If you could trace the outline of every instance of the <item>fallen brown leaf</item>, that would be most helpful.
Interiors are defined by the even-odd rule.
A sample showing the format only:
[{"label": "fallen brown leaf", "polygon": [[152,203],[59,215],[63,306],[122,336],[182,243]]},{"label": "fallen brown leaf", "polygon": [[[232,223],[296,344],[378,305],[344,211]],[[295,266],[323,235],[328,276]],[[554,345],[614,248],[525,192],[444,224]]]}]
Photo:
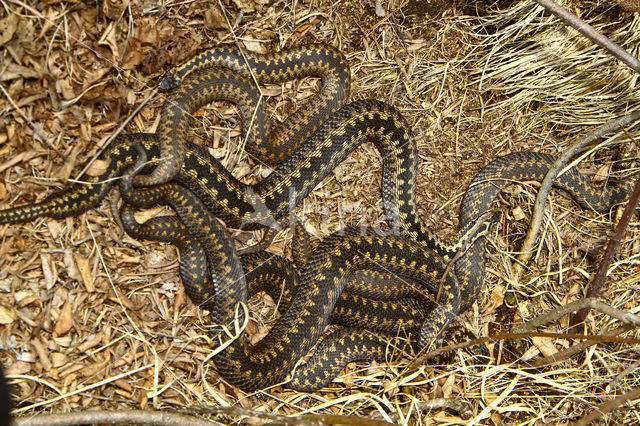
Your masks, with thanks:
[{"label": "fallen brown leaf", "polygon": [[17,375],[21,375],[30,372],[33,366],[33,363],[22,361],[16,361],[8,367],[4,371],[7,376]]},{"label": "fallen brown leaf", "polygon": [[48,291],[54,286],[57,280],[58,276],[57,269],[51,255],[47,253],[40,253],[41,264],[44,278],[45,287]]},{"label": "fallen brown leaf", "polygon": [[559,351],[555,346],[555,339],[550,338],[546,337],[531,337],[534,344],[540,351],[544,356],[550,356]]},{"label": "fallen brown leaf", "polygon": [[2,73],[0,73],[0,81],[8,81],[13,80],[19,78],[23,78],[27,79],[32,78],[41,78],[41,73],[33,69],[24,66],[18,65],[12,62],[10,62],[2,69]]},{"label": "fallen brown leaf", "polygon": [[0,305],[0,324],[9,324],[13,322],[17,319],[17,316],[14,310],[11,308],[4,307],[3,305]]},{"label": "fallen brown leaf", "polygon": [[106,172],[107,168],[111,162],[108,161],[96,159],[91,165],[88,169],[87,168],[86,174],[93,177],[100,176]]},{"label": "fallen brown leaf", "polygon": [[90,264],[89,259],[78,254],[74,254],[74,259],[79,272],[86,290],[91,293],[95,292],[95,288]]},{"label": "fallen brown leaf", "polygon": [[5,17],[4,19],[0,20],[0,47],[6,43],[11,40],[16,30],[18,23],[18,19],[17,15],[12,13]]},{"label": "fallen brown leaf", "polygon": [[15,156],[9,160],[2,164],[0,164],[0,173],[7,169],[21,162],[25,162],[30,160],[41,154],[35,151],[25,151]]},{"label": "fallen brown leaf", "polygon": [[70,330],[73,325],[72,313],[72,309],[71,305],[68,300],[63,306],[58,317],[54,330],[54,336],[62,336],[66,334]]},{"label": "fallen brown leaf", "polygon": [[67,356],[65,354],[58,352],[53,352],[51,355],[51,360],[54,368],[58,368],[62,366],[67,364],[68,360]]}]

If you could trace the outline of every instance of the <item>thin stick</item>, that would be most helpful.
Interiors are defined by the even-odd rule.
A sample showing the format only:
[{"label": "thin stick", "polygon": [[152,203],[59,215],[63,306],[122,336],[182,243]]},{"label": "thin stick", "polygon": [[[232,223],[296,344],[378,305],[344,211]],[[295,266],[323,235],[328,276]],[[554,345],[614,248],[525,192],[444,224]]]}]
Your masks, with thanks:
[{"label": "thin stick", "polygon": [[531,254],[532,248],[537,238],[542,222],[546,200],[554,182],[560,172],[585,146],[609,133],[640,119],[640,111],[634,111],[619,119],[610,122],[589,134],[575,143],[556,160],[549,170],[542,183],[537,195],[533,213],[529,229],[521,248],[518,260],[523,264],[527,262]]},{"label": "thin stick", "polygon": [[170,426],[192,425],[203,426],[222,425],[220,423],[183,414],[168,412],[141,410],[115,410],[105,411],[92,410],[58,414],[40,414],[29,417],[15,419],[13,423],[16,426],[64,426],[78,424],[148,424]]},{"label": "thin stick", "polygon": [[235,406],[213,406],[211,407],[194,407],[195,411],[203,413],[213,413],[236,417],[255,417],[265,420],[271,420],[275,422],[274,424],[307,425],[328,425],[332,424],[366,426],[389,426],[392,424],[385,421],[346,415],[320,414],[289,416],[269,413],[262,411],[247,409]]},{"label": "thin stick", "polygon": [[603,343],[608,342],[630,344],[640,344],[640,339],[632,338],[625,338],[612,335],[587,335],[571,333],[530,332],[526,333],[504,333],[477,338],[472,340],[453,344],[429,351],[416,357],[413,361],[410,362],[406,368],[407,371],[417,368],[420,365],[424,364],[426,360],[433,358],[441,354],[455,350],[473,346],[487,342],[496,342],[501,340],[521,338],[540,337],[560,339],[568,339],[585,340],[597,343]]},{"label": "thin stick", "polygon": [[574,14],[557,4],[552,0],[536,0],[536,2],[568,25],[572,27],[598,45],[607,51],[634,70],[640,73],[640,61],[613,42],[590,25],[582,20]]},{"label": "thin stick", "polygon": [[640,389],[635,389],[621,396],[617,397],[612,400],[597,407],[590,413],[586,415],[574,423],[573,426],[585,426],[591,424],[598,418],[603,415],[608,413],[618,408],[623,404],[628,401],[640,398]]},{"label": "thin stick", "polygon": [[122,123],[117,129],[108,139],[103,146],[91,159],[87,164],[79,173],[74,180],[79,180],[89,168],[91,165],[103,152],[122,131],[124,128],[152,98],[158,93],[158,89],[156,87],[136,108]]},{"label": "thin stick", "polygon": [[[522,263],[526,263],[530,256],[531,249],[537,238],[542,221],[544,207],[553,182],[558,174],[579,151],[589,143],[605,134],[640,118],[640,112],[633,112],[618,120],[611,122],[590,134],[575,144],[556,161],[547,174],[538,193],[533,214],[528,232],[522,245],[521,252],[519,259]],[[640,61],[625,51],[591,26],[567,10],[557,4],[552,0],[536,0],[537,3],[588,38],[606,50],[636,71],[640,73]],[[517,272],[522,270],[518,266]]]},{"label": "thin stick", "polygon": [[[614,234],[610,239],[599,266],[596,274],[589,286],[587,292],[587,297],[598,297],[601,288],[605,281],[609,267],[620,243],[627,229],[631,219],[640,199],[640,179],[638,179],[633,192],[628,202],[616,227]],[[571,322],[572,328],[584,321],[589,311],[589,307],[581,309],[572,319]]]},{"label": "thin stick", "polygon": [[590,297],[572,302],[551,311],[525,323],[514,326],[512,330],[515,333],[527,333],[532,331],[536,328],[543,325],[554,321],[567,314],[578,310],[587,309],[594,309],[606,314],[621,321],[622,323],[632,325],[636,327],[640,327],[640,317],[627,311],[615,308],[593,297]]},{"label": "thin stick", "polygon": [[[553,363],[568,359],[576,354],[581,352],[598,343],[595,341],[584,341],[569,347],[568,348],[536,360],[530,365],[534,368],[541,367]],[[629,325],[624,325],[614,329],[605,331],[602,335],[607,336],[616,336],[634,329],[634,327]]]}]

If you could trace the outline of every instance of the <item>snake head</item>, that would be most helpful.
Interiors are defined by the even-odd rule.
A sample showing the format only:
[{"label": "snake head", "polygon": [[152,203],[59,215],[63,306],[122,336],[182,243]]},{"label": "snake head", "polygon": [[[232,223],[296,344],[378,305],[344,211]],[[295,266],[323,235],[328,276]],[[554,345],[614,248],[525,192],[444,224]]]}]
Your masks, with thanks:
[{"label": "snake head", "polygon": [[176,87],[180,82],[180,81],[177,77],[175,70],[170,70],[161,81],[159,84],[159,89],[163,91],[167,91]]}]

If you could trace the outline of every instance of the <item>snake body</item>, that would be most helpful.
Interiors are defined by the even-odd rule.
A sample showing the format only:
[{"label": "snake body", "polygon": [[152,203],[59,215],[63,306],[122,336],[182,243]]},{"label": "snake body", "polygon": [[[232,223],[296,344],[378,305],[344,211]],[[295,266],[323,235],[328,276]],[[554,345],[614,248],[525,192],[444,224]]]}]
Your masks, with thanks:
[{"label": "snake body", "polygon": [[[448,262],[455,259],[455,276],[446,276],[438,304],[420,327],[419,347],[436,342],[457,312],[469,308],[482,285],[484,270],[484,228],[462,256],[457,256],[464,240],[474,228],[477,218],[489,209],[497,193],[505,186],[519,180],[541,180],[553,160],[551,156],[528,152],[508,154],[490,163],[475,177],[463,199],[460,216],[461,231],[451,243],[440,240],[419,221],[416,204],[417,152],[409,127],[400,113],[391,106],[375,100],[361,100],[336,108],[322,109],[324,121],[310,126],[308,132],[295,143],[295,151],[279,162],[272,174],[256,185],[248,186],[237,180],[202,148],[188,144],[183,136],[185,119],[169,120],[179,112],[166,112],[166,128],[157,135],[122,135],[102,157],[111,161],[106,172],[93,180],[97,185],[76,185],[65,191],[53,194],[40,203],[1,211],[0,222],[19,222],[41,216],[62,217],[76,215],[98,204],[112,185],[111,179],[119,176],[140,158],[133,146],[138,141],[151,161],[160,161],[161,167],[152,169],[150,176],[136,175],[136,183],[156,183],[170,179],[174,168],[177,173],[173,179],[182,190],[171,190],[180,196],[171,200],[190,235],[202,244],[201,250],[209,259],[212,281],[200,280],[204,267],[200,260],[193,270],[195,279],[187,292],[205,303],[213,290],[215,297],[212,312],[214,323],[228,325],[233,321],[238,303],[246,303],[248,292],[242,265],[223,227],[213,217],[220,217],[228,226],[253,229],[269,225],[283,217],[296,205],[354,149],[363,142],[373,141],[383,161],[382,198],[388,221],[394,233],[386,238],[354,232],[327,237],[315,250],[300,276],[297,290],[288,308],[266,338],[253,348],[242,337],[215,358],[215,362],[225,379],[244,389],[257,389],[281,382],[292,369],[298,357],[307,353],[322,332],[348,281],[349,274],[383,265],[401,276],[416,278],[419,283],[440,281]],[[570,170],[554,183],[567,191],[583,206],[602,211],[621,201],[631,192],[631,181],[627,179],[601,190],[595,189],[577,172]],[[197,107],[204,97],[186,105],[197,94],[216,84],[212,76],[223,70],[203,67],[208,64],[205,54],[195,64],[179,70],[177,80],[183,79],[172,94],[187,111]],[[344,358],[319,352],[301,369],[297,369],[289,386],[307,390],[325,382]],[[347,328],[338,333],[338,340],[349,344],[339,349],[351,359],[369,350],[369,355],[384,356],[386,345],[384,336]],[[252,90],[245,75],[244,83],[236,85],[235,79],[227,78],[223,90],[231,96],[229,100],[243,104],[249,96],[236,96],[240,90]],[[242,114],[245,133],[251,135],[248,111],[261,115],[259,102]],[[333,366],[331,373],[318,371],[313,365],[322,363]],[[250,138],[270,141],[269,136],[255,135]],[[147,193],[150,201],[157,187],[150,187]],[[310,110],[303,110],[299,117],[312,116]],[[335,341],[319,345],[335,349]],[[314,50],[303,50],[310,61]],[[258,61],[265,74],[272,72]]]},{"label": "snake body", "polygon": [[[437,288],[429,282],[420,284],[409,278],[399,279],[371,269],[355,271],[347,276],[346,291],[341,294],[329,320],[330,324],[389,332],[414,332],[421,326],[433,303],[422,288],[428,287],[431,294],[437,293]],[[126,232],[134,238],[153,240],[173,243],[180,251],[180,276],[189,297],[195,304],[210,311],[215,309],[215,287],[210,275],[206,253],[198,239],[193,236],[183,222],[175,217],[167,216],[151,218],[142,225],[135,220],[133,204],[126,204],[120,211],[120,218]],[[263,290],[278,302],[278,308],[282,313],[290,304],[299,282],[298,271],[284,258],[275,254],[262,251],[239,256],[250,296]],[[157,190],[167,194],[177,189],[172,185]],[[150,197],[146,196],[144,206],[148,203]],[[128,197],[129,201],[140,204]]]},{"label": "snake body", "polygon": [[[454,275],[444,274],[448,265],[443,259],[420,243],[403,236],[389,236],[383,239],[376,235],[363,235],[353,228],[342,235],[331,235],[318,246],[308,261],[289,306],[264,338],[252,347],[245,336],[238,337],[223,351],[214,357],[219,374],[229,382],[249,391],[265,388],[283,382],[298,360],[314,346],[327,326],[331,314],[346,284],[346,278],[351,271],[380,267],[402,276],[418,277],[423,281],[442,282],[441,300],[429,314],[422,325],[418,339],[419,347],[437,343],[441,335],[451,322],[460,302],[460,292]],[[233,247],[233,243],[227,231],[199,200],[189,191],[177,184],[169,184],[144,189],[142,202],[169,202],[193,237],[201,243],[208,256],[215,295],[215,306],[212,312],[212,323],[232,329],[234,321],[243,322],[238,305],[247,303],[248,290],[241,262]],[[315,389],[334,376],[346,362],[384,352],[390,336],[370,333],[360,329],[347,329],[334,336],[330,344],[320,345],[323,351],[311,358],[324,360],[298,366],[287,386],[299,390]],[[126,201],[136,203],[135,191],[132,186],[133,174],[128,172],[120,183],[121,192]],[[141,162],[145,153],[141,150]]]},{"label": "snake body", "polygon": [[[139,175],[135,181],[140,185],[150,185],[168,182],[178,174],[187,151],[186,138],[187,118],[190,112],[211,101],[199,93],[191,81],[187,84],[181,84],[186,76],[199,71],[209,72],[217,66],[232,71],[234,76],[238,75],[262,84],[279,83],[307,76],[313,76],[322,78],[323,85],[314,102],[307,102],[288,119],[286,126],[279,126],[267,133],[268,142],[264,143],[247,144],[247,150],[271,166],[276,165],[292,152],[327,119],[330,114],[344,104],[349,95],[350,85],[350,76],[347,61],[341,53],[330,46],[317,45],[289,49],[274,54],[264,55],[248,52],[242,52],[237,48],[226,46],[214,48],[197,56],[184,65],[171,71],[160,84],[161,89],[172,89],[171,97],[175,102],[163,110],[161,123],[158,133],[162,148],[162,161],[149,176]],[[255,128],[263,128],[265,123],[256,123]]]}]

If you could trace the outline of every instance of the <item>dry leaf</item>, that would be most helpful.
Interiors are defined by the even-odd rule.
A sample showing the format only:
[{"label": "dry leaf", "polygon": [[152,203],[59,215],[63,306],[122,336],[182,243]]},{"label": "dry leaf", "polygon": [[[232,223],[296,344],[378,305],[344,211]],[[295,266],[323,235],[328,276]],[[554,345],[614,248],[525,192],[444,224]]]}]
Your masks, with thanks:
[{"label": "dry leaf", "polygon": [[122,303],[123,306],[128,309],[134,309],[134,306],[130,299],[127,297],[122,293],[116,289],[115,289],[111,287],[109,289],[109,294],[108,299],[116,303]]},{"label": "dry leaf", "polygon": [[108,161],[97,159],[91,165],[87,170],[86,173],[89,176],[95,177],[100,176],[105,173],[110,163],[110,161]]},{"label": "dry leaf", "polygon": [[104,370],[104,369],[111,361],[110,357],[106,356],[104,360],[84,367],[80,370],[80,374],[85,377],[89,377],[95,375]]},{"label": "dry leaf", "polygon": [[150,219],[155,217],[159,215],[160,212],[164,210],[164,207],[160,206],[153,208],[135,212],[134,215],[135,218],[138,223],[143,223]]},{"label": "dry leaf", "polygon": [[33,69],[29,68],[9,62],[2,70],[2,73],[0,73],[0,81],[8,81],[13,80],[19,78],[41,78],[41,73]]},{"label": "dry leaf", "polygon": [[157,29],[157,22],[151,18],[143,20],[142,29],[138,35],[140,42],[151,45],[157,45],[160,40],[159,33]]},{"label": "dry leaf", "polygon": [[22,299],[18,305],[20,308],[33,304],[40,306],[42,306],[42,302],[39,297],[33,296],[27,296]]},{"label": "dry leaf", "polygon": [[133,391],[133,387],[129,382],[128,380],[123,379],[119,379],[114,381],[114,384],[119,387],[129,392],[131,392]]},{"label": "dry leaf", "polygon": [[56,176],[64,181],[68,180],[72,172],[77,156],[78,152],[80,149],[80,145],[77,144],[73,146],[70,154],[67,156],[65,156],[64,164],[55,174]]},{"label": "dry leaf", "polygon": [[41,262],[44,279],[45,287],[49,291],[55,284],[57,280],[58,275],[56,267],[50,254],[46,253],[40,253]]},{"label": "dry leaf", "polygon": [[71,328],[73,326],[72,311],[71,305],[68,300],[63,306],[58,317],[54,330],[54,336],[62,336],[66,334]]},{"label": "dry leaf", "polygon": [[69,278],[78,282],[81,282],[82,278],[74,260],[74,253],[72,249],[69,248],[64,250],[64,256],[63,260],[66,271]]},{"label": "dry leaf", "polygon": [[409,45],[408,43],[407,50],[410,52],[422,49],[427,45],[427,41],[423,39],[416,39],[412,40],[409,40]]},{"label": "dry leaf", "polygon": [[68,360],[67,356],[65,354],[58,352],[54,352],[50,355],[52,363],[52,364],[54,368],[57,368],[67,364]]},{"label": "dry leaf", "polygon": [[103,332],[99,332],[90,339],[79,345],[78,344],[77,350],[80,351],[87,351],[92,348],[101,345],[105,335]]},{"label": "dry leaf", "polygon": [[250,0],[232,0],[235,5],[244,13],[250,13],[255,12],[256,8],[256,6],[254,2]]},{"label": "dry leaf", "polygon": [[90,264],[89,259],[80,255],[74,254],[74,260],[82,279],[84,285],[86,290],[91,293],[95,292],[95,288]]},{"label": "dry leaf", "polygon": [[594,182],[602,182],[606,180],[608,178],[610,170],[610,166],[609,164],[605,164],[599,168],[598,169],[593,178]]},{"label": "dry leaf", "polygon": [[258,41],[248,40],[244,40],[243,42],[245,46],[245,48],[249,51],[261,54],[265,54],[269,52],[268,51],[267,47],[264,42]]},{"label": "dry leaf", "polygon": [[209,10],[205,11],[205,17],[204,21],[207,28],[211,29],[222,30],[227,28],[227,22],[225,17],[218,5],[213,5]]},{"label": "dry leaf", "polygon": [[33,363],[22,361],[16,361],[4,371],[7,376],[20,375],[25,374],[31,371]]},{"label": "dry leaf", "polygon": [[62,94],[62,95],[65,100],[69,100],[73,99],[77,96],[76,95],[71,84],[66,80],[62,79],[60,79],[56,81],[56,88],[58,92]]},{"label": "dry leaf", "polygon": [[51,220],[47,221],[46,222],[47,227],[49,231],[49,232],[53,238],[53,239],[57,239],[59,237],[61,230],[62,232],[62,227],[59,221]]},{"label": "dry leaf", "polygon": [[523,220],[525,217],[525,215],[521,207],[520,206],[516,206],[511,212],[512,215],[515,220]]},{"label": "dry leaf", "polygon": [[500,306],[504,303],[504,296],[507,288],[503,285],[499,284],[494,287],[491,293],[490,298],[491,302],[486,308],[483,312],[484,315],[492,313]]},{"label": "dry leaf", "polygon": [[265,326],[256,325],[255,330],[255,332],[250,335],[250,342],[251,344],[255,344],[258,342],[268,334],[269,330],[269,328]]},{"label": "dry leaf", "polygon": [[21,162],[26,162],[38,156],[38,154],[34,151],[25,151],[13,157],[4,163],[0,164],[0,172],[1,172]]},{"label": "dry leaf", "polygon": [[342,380],[344,385],[347,389],[351,389],[354,385],[354,374],[352,373],[350,374],[348,374],[342,377]]},{"label": "dry leaf", "polygon": [[17,315],[16,314],[12,308],[8,308],[2,305],[0,305],[0,324],[9,324],[13,322],[17,319]]},{"label": "dry leaf", "polygon": [[443,397],[446,399],[451,397],[456,378],[456,374],[450,374],[452,375],[448,376],[445,382],[442,386]]},{"label": "dry leaf", "polygon": [[18,16],[14,13],[9,13],[4,19],[0,20],[0,47],[6,43],[11,40],[17,28],[18,22]]},{"label": "dry leaf", "polygon": [[112,21],[103,34],[98,42],[98,45],[103,45],[108,46],[112,53],[112,57],[114,60],[118,58],[119,54],[116,39],[116,27]]},{"label": "dry leaf", "polygon": [[130,48],[127,52],[125,57],[120,65],[123,69],[128,70],[134,69],[138,65],[145,59],[145,55],[139,49],[139,43],[134,44],[130,44]]},{"label": "dry leaf", "polygon": [[558,352],[556,348],[554,343],[554,339],[546,337],[531,337],[534,344],[544,356],[549,356],[554,354]]}]

